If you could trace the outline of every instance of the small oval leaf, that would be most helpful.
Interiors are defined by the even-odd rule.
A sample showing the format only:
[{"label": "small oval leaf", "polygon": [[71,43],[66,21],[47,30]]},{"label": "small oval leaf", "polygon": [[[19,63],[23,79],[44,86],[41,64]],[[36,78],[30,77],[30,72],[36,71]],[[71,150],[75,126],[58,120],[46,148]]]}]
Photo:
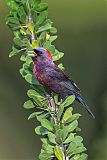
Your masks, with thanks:
[{"label": "small oval leaf", "polygon": [[30,100],[26,101],[24,104],[24,108],[29,109],[35,108],[35,107],[32,101]]},{"label": "small oval leaf", "polygon": [[58,146],[56,146],[55,149],[55,154],[58,160],[65,160],[65,158],[63,153],[60,147]]}]

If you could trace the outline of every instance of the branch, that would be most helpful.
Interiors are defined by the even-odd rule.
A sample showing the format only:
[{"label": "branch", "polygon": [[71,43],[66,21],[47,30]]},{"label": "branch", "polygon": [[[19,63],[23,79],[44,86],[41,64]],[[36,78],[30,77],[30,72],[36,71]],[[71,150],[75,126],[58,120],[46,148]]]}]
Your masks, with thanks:
[{"label": "branch", "polygon": [[[41,46],[45,48],[51,52],[54,61],[58,60],[64,56],[64,53],[58,51],[52,43],[57,37],[56,32],[57,34],[57,29],[53,26],[53,22],[48,18],[48,13],[47,11],[48,7],[47,3],[42,3],[41,0],[21,0],[23,1],[17,0],[7,0],[7,4],[8,4],[10,8],[10,12],[7,18],[6,23],[12,30],[14,35],[12,51],[9,56],[11,57],[19,54],[21,55],[20,60],[24,62],[20,72],[23,78],[29,83],[30,87],[27,93],[29,98],[24,104],[24,108],[32,110],[33,113],[29,115],[28,120],[35,118],[40,122],[40,125],[35,128],[35,132],[43,138],[41,138],[42,144],[42,148],[39,157],[40,160],[81,160],[86,160],[88,155],[84,153],[86,149],[83,144],[83,140],[82,137],[77,135],[78,131],[80,130],[78,127],[78,120],[81,114],[73,114],[73,109],[71,106],[75,99],[75,96],[68,96],[63,103],[61,101],[58,95],[50,96],[46,97],[46,92],[44,88],[40,85],[36,78],[33,74],[33,64],[32,59],[27,55],[33,53],[34,48]],[[61,63],[58,67],[65,69]],[[31,109],[35,109],[35,113],[34,110]]]}]

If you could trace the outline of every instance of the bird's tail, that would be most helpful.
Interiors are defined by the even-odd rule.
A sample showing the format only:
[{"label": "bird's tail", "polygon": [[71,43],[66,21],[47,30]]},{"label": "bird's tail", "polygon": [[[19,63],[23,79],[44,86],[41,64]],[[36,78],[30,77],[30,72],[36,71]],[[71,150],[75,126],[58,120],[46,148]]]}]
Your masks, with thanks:
[{"label": "bird's tail", "polygon": [[91,116],[95,119],[95,116],[94,115],[87,104],[86,104],[85,100],[81,97],[82,96],[78,94],[76,97],[77,101],[81,103]]}]

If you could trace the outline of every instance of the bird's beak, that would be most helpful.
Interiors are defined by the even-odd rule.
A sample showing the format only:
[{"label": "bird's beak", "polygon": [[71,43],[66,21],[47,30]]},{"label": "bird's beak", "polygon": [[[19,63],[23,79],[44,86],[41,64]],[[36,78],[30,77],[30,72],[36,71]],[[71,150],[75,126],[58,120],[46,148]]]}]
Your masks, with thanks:
[{"label": "bird's beak", "polygon": [[29,52],[28,56],[33,57],[34,55],[35,54],[30,54]]},{"label": "bird's beak", "polygon": [[37,56],[36,52],[35,54],[30,54],[29,52],[28,56],[33,57],[37,57]]}]

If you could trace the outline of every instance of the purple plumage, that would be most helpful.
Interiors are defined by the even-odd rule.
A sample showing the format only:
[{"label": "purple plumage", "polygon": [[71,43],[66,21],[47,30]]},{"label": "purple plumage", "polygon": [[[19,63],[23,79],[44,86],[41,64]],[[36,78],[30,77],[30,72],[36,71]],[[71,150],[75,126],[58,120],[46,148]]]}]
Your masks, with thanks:
[{"label": "purple plumage", "polygon": [[38,48],[34,49],[35,54],[32,57],[32,58],[34,62],[34,67],[33,72],[36,77],[40,83],[44,86],[49,88],[52,91],[60,95],[62,99],[69,95],[75,95],[77,101],[81,103],[93,117],[94,119],[94,115],[93,114],[85,102],[80,93],[80,90],[74,82],[70,79],[69,78],[64,72],[55,65],[52,59],[50,52],[43,48]]}]

